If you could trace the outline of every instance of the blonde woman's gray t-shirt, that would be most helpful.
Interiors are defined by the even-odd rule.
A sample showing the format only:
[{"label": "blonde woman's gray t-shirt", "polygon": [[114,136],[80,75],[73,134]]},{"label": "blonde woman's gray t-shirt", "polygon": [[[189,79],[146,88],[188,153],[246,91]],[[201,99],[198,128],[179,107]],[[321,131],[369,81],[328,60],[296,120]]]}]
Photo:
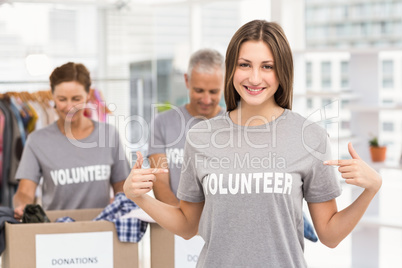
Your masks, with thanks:
[{"label": "blonde woman's gray t-shirt", "polygon": [[29,179],[38,184],[43,176],[42,195],[42,205],[45,210],[54,210],[96,208],[105,208],[110,202],[110,190],[111,184],[125,180],[130,172],[129,165],[118,133],[114,126],[94,121],[94,131],[87,137],[80,140],[71,140],[61,133],[56,122],[46,127],[33,132],[28,137],[16,175],[16,179]]},{"label": "blonde woman's gray t-shirt", "polygon": [[188,133],[186,142],[180,183],[177,195],[179,199],[190,202],[205,202],[199,226],[199,233],[205,241],[205,245],[199,257],[197,267],[246,267],[255,268],[259,267],[292,268],[307,267],[303,254],[304,247],[302,202],[303,198],[308,202],[324,202],[335,198],[341,194],[340,184],[333,167],[323,165],[322,161],[332,159],[328,135],[324,129],[289,110],[285,110],[283,114],[275,120],[262,126],[247,127],[234,124],[227,114],[222,117],[198,123]]}]

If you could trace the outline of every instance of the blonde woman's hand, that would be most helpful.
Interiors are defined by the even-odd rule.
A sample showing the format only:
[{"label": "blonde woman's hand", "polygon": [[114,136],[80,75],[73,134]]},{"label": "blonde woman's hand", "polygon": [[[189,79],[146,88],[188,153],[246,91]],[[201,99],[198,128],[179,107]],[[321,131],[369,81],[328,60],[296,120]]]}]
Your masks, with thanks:
[{"label": "blonde woman's hand", "polygon": [[129,199],[133,199],[141,196],[151,191],[153,187],[153,183],[156,179],[155,174],[164,173],[168,173],[168,169],[141,169],[143,162],[143,157],[141,153],[137,151],[137,160],[129,175],[124,183],[123,189],[125,194]]},{"label": "blonde woman's hand", "polygon": [[21,220],[22,218],[25,206],[26,205],[22,205],[17,207],[14,209],[14,218],[17,220]]},{"label": "blonde woman's hand", "polygon": [[348,149],[352,159],[346,160],[332,160],[324,161],[324,165],[339,166],[338,170],[341,174],[342,178],[344,178],[346,183],[358,186],[364,188],[369,191],[377,193],[380,188],[382,184],[382,179],[379,173],[377,172],[361,159],[353,147],[351,143],[348,144]]}]

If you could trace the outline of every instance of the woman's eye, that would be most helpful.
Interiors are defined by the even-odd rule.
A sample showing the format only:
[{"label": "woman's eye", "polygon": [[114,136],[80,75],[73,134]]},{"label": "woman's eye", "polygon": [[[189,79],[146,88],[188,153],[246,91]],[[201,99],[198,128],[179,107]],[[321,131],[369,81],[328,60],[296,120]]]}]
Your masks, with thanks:
[{"label": "woman's eye", "polygon": [[271,65],[264,65],[263,68],[266,69],[273,69],[273,66]]},{"label": "woman's eye", "polygon": [[242,67],[249,67],[250,65],[246,63],[240,63],[239,66]]}]

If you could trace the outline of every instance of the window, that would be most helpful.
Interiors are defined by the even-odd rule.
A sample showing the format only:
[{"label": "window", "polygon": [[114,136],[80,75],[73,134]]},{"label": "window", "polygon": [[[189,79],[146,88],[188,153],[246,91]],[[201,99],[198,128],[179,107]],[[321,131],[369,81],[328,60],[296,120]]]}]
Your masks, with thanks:
[{"label": "window", "polygon": [[314,18],[315,10],[314,8],[308,7],[306,9],[306,13],[305,15],[306,21],[312,21],[312,18]]},{"label": "window", "polygon": [[402,22],[394,22],[394,26],[393,24],[394,30],[393,28],[394,33],[398,33],[402,32]]},{"label": "window", "polygon": [[381,22],[381,33],[384,34],[388,34],[392,32],[392,24],[389,22]]},{"label": "window", "polygon": [[312,62],[306,62],[306,87],[308,88],[312,88]]},{"label": "window", "polygon": [[323,98],[321,102],[323,108],[324,107],[329,106],[326,108],[332,108],[328,105],[331,105],[331,101],[332,103],[331,99],[325,98]]},{"label": "window", "polygon": [[349,105],[350,101],[348,100],[341,100],[341,108],[345,108]]},{"label": "window", "polygon": [[349,130],[350,128],[350,121],[341,121],[341,128],[345,130]]},{"label": "window", "polygon": [[394,81],[393,77],[394,69],[394,62],[391,60],[384,60],[382,63],[382,76],[383,74],[382,83],[382,87],[388,89],[390,89],[394,87]]},{"label": "window", "polygon": [[306,104],[306,105],[308,109],[312,109],[313,107],[313,102],[312,98],[308,98]]},{"label": "window", "polygon": [[334,7],[331,11],[332,18],[338,20],[343,19],[343,7],[341,6],[337,6],[339,7]]},{"label": "window", "polygon": [[331,87],[331,79],[328,77],[326,77],[322,79],[322,88],[325,89],[330,89]]},{"label": "window", "polygon": [[336,25],[336,34],[340,36],[346,36],[346,26],[343,24],[338,24],[340,25]]},{"label": "window", "polygon": [[349,80],[346,78],[342,78],[341,81],[341,88],[344,89],[349,87]]},{"label": "window", "polygon": [[329,75],[331,74],[331,62],[322,62],[321,66],[322,74]]},{"label": "window", "polygon": [[317,10],[316,11],[315,15],[317,19],[317,20],[322,21],[327,21],[330,16],[330,8],[325,6],[324,6],[320,8],[315,9]]},{"label": "window", "polygon": [[394,130],[394,123],[392,122],[383,122],[383,131],[389,132],[393,132]]},{"label": "window", "polygon": [[331,62],[322,62],[321,65],[321,85],[323,89],[327,89],[331,88],[332,84],[331,77]]},{"label": "window", "polygon": [[306,73],[307,75],[311,75],[312,71],[312,62],[306,62]]},{"label": "window", "polygon": [[312,38],[312,40],[315,36],[315,31],[314,27],[307,27],[306,30],[306,37],[308,38]]},{"label": "window", "polygon": [[393,11],[394,15],[400,16],[400,15],[402,11],[402,2],[398,2],[400,3],[394,3],[394,6]]},{"label": "window", "polygon": [[347,61],[342,61],[341,64],[341,88],[343,88],[344,89],[349,87],[349,62]]},{"label": "window", "polygon": [[383,88],[390,89],[392,89],[394,84],[393,83],[393,79],[391,78],[383,78]]},{"label": "window", "polygon": [[382,63],[383,74],[390,75],[394,74],[393,73],[393,61],[391,60],[384,60]]},{"label": "window", "polygon": [[360,23],[360,33],[362,36],[366,36],[369,35],[368,28],[368,23]]},{"label": "window", "polygon": [[341,74],[343,75],[347,75],[349,72],[349,62],[347,61],[342,61],[341,64]]},{"label": "window", "polygon": [[309,89],[313,88],[312,87],[312,81],[311,77],[306,77],[306,87]]},{"label": "window", "polygon": [[349,16],[349,12],[348,8],[350,8],[346,5],[342,7],[343,9],[343,16],[344,18],[348,18]]},{"label": "window", "polygon": [[383,101],[382,99],[382,104],[385,106],[390,106],[394,104],[394,101],[391,99],[384,99]]}]

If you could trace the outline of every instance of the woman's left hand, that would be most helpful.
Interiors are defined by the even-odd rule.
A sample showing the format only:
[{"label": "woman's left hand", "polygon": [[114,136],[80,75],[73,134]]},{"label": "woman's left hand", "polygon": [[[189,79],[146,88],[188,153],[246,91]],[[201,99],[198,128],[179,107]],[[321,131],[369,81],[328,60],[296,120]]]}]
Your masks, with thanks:
[{"label": "woman's left hand", "polygon": [[364,188],[369,191],[374,191],[372,192],[377,193],[380,188],[382,184],[382,179],[379,173],[377,172],[361,159],[349,141],[348,148],[349,152],[352,158],[348,160],[332,160],[324,161],[324,165],[340,166],[338,169],[341,174],[342,178],[344,178],[346,183],[358,186]]}]

